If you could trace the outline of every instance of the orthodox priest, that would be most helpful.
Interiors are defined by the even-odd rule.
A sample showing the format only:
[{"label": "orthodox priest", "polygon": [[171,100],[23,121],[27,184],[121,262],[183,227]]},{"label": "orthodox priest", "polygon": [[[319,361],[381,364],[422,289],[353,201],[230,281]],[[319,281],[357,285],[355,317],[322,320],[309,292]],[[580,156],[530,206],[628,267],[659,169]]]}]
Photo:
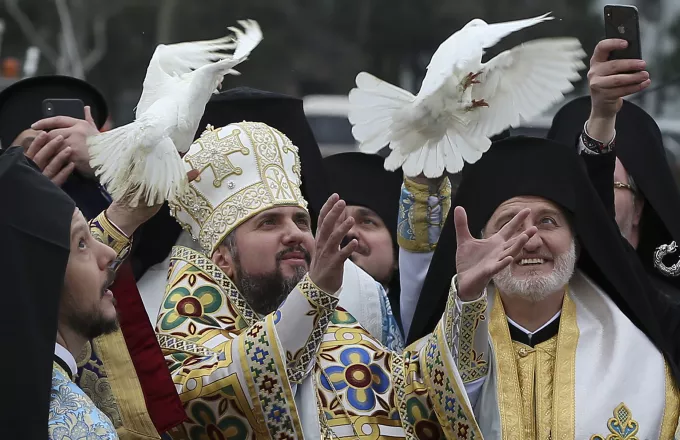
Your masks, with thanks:
[{"label": "orthodox priest", "polygon": [[[140,232],[133,229],[123,231],[110,220],[121,207],[110,205],[110,196],[94,177],[89,161],[86,139],[90,135],[98,133],[107,119],[108,111],[104,98],[96,88],[82,80],[58,75],[46,75],[18,81],[0,93],[0,139],[4,146],[21,145],[26,149],[26,154],[39,162],[31,152],[36,143],[42,142],[47,138],[51,144],[61,137],[61,149],[69,148],[75,168],[61,188],[74,201],[85,217],[98,227],[98,237],[105,241],[112,236],[137,233],[137,240],[128,240],[134,247],[118,267],[116,281],[111,289],[118,303],[120,329],[87,342],[85,349],[77,356],[78,370],[74,380],[113,422],[122,440],[159,439],[158,432],[181,423],[184,415],[170,378],[165,372],[163,355],[155,343],[155,334],[149,322],[144,320],[145,311],[135,283],[135,267],[152,257],[156,248],[162,246],[164,229],[155,218],[154,224]],[[79,99],[85,106],[85,119],[59,116],[43,119],[42,107],[44,99]]]},{"label": "orthodox priest", "polygon": [[[348,234],[346,240],[356,239],[358,243],[357,251],[350,257],[353,262],[364,270],[383,286],[389,299],[389,304],[381,304],[382,308],[391,307],[382,314],[387,318],[390,316],[399,317],[399,300],[400,286],[399,282],[397,232],[399,201],[403,176],[401,170],[391,172],[384,169],[381,156],[354,152],[349,152],[327,156],[322,160],[331,188],[348,203],[348,214],[357,221]],[[390,323],[385,321],[384,328],[389,329]]]},{"label": "orthodox priest", "polygon": [[[340,250],[339,245],[354,221],[345,217],[345,203],[333,194],[320,212],[316,240],[312,236],[307,204],[300,191],[301,169],[296,146],[282,133],[259,122],[243,122],[216,129],[209,126],[184,157],[187,169],[196,169],[201,173],[172,208],[177,219],[197,239],[203,252],[180,247],[173,249],[166,293],[157,322],[158,338],[190,421],[168,433],[173,438],[196,439],[215,434],[264,438],[481,438],[456,368],[457,336],[461,318],[459,299],[451,297],[436,331],[402,354],[389,351],[359,325],[352,315],[335,306],[342,292],[342,262],[357,248],[354,239]],[[493,265],[515,255],[529,239],[532,229],[510,238],[511,233],[521,228],[522,214],[509,222],[507,227],[462,256],[473,265]]]},{"label": "orthodox priest", "polygon": [[[313,224],[325,201],[331,194],[320,151],[304,114],[302,100],[286,95],[244,87],[240,87],[222,92],[213,96],[207,104],[196,139],[200,136],[208,124],[215,126],[225,126],[231,123],[247,120],[263,122],[275,129],[286,133],[297,147],[301,165],[302,193],[308,205]],[[383,289],[366,273],[356,265],[347,262],[343,276],[344,292],[338,304],[353,315],[369,333],[379,338],[382,343],[396,351],[403,351],[403,339],[388,306]],[[138,285],[148,313],[154,324],[165,293],[168,267],[171,257],[171,251],[168,247],[165,261],[154,266],[139,280]],[[199,249],[189,233],[177,231],[176,245]],[[146,230],[161,222],[167,223],[162,210],[144,226]],[[393,203],[385,202],[380,203],[393,207],[383,211],[393,211],[395,225],[398,199],[394,198]],[[359,241],[359,253],[363,247],[360,237],[356,237]],[[170,218],[178,230],[178,223]],[[338,187],[335,192],[343,196]],[[349,233],[356,229],[356,224]]]},{"label": "orthodox priest", "polygon": [[[10,335],[20,328],[25,329],[21,338],[8,338],[9,349],[13,349],[17,340],[16,352],[26,351],[30,352],[30,361],[17,365],[11,376],[27,378],[22,381],[8,380],[2,396],[22,411],[5,411],[2,423],[3,437],[29,439],[47,438],[52,439],[77,438],[119,439],[111,421],[72,380],[76,370],[75,358],[88,339],[117,328],[116,313],[111,292],[106,289],[112,282],[111,265],[117,257],[111,248],[95,240],[85,219],[70,198],[46,177],[26,158],[21,146],[0,151],[0,203],[3,208],[0,217],[3,247],[2,274],[8,292],[21,292],[5,297],[7,310],[13,311],[3,320],[3,334]],[[33,260],[38,254],[45,264],[41,267],[40,276],[36,276]]]},{"label": "orthodox priest", "polygon": [[[456,210],[447,219],[424,284],[413,325],[424,333],[438,320],[436,309],[441,307],[449,287],[462,298],[480,294],[476,304],[477,320],[460,325],[470,330],[461,334],[459,368],[468,390],[483,437],[501,439],[557,438],[566,439],[642,438],[651,439],[672,439],[678,423],[678,395],[672,371],[677,372],[677,356],[659,321],[659,304],[637,258],[633,259],[593,188],[574,148],[541,139],[518,137],[496,142],[477,163],[466,166],[454,203]],[[537,231],[505,270],[492,271],[480,266],[486,281],[470,287],[461,271],[470,264],[460,257],[461,243],[476,244],[467,231],[484,238],[506,223],[509,217],[530,208],[524,227],[533,226]],[[456,270],[459,275],[449,284]]]},{"label": "orthodox priest", "polygon": [[680,275],[673,243],[680,242],[680,193],[670,170],[660,130],[654,119],[641,108],[629,101],[623,100],[620,94],[610,95],[618,89],[607,88],[601,81],[610,81],[643,65],[641,60],[607,61],[610,47],[616,40],[604,40],[596,49],[591,69],[591,97],[580,97],[563,106],[555,117],[548,137],[564,144],[578,146],[592,181],[611,215],[615,217],[622,234],[637,253],[655,285],[674,303],[680,302]]}]

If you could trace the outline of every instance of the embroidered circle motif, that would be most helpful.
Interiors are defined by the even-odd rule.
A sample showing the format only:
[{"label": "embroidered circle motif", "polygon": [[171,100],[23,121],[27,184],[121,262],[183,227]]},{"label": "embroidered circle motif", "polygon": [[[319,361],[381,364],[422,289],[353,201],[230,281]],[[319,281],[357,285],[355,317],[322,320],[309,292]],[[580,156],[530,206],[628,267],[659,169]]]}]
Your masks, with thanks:
[{"label": "embroidered circle motif", "polygon": [[439,429],[436,424],[429,420],[421,420],[416,422],[415,429],[417,436],[417,438],[426,440],[439,438]]},{"label": "embroidered circle motif", "polygon": [[177,305],[177,311],[180,316],[199,317],[203,314],[203,308],[201,302],[197,298],[193,297],[187,297],[180,300]]},{"label": "embroidered circle motif", "polygon": [[372,382],[372,375],[370,370],[366,365],[358,364],[348,366],[345,372],[345,378],[348,383],[352,386],[360,389],[367,388]]}]

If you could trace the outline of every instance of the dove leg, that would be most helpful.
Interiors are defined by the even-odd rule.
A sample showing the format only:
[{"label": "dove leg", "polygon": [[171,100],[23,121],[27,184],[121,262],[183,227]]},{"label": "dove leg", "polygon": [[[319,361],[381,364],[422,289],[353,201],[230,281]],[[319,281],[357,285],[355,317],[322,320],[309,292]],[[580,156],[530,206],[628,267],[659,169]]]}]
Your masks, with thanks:
[{"label": "dove leg", "polygon": [[474,84],[479,84],[481,83],[477,79],[481,73],[482,72],[478,72],[476,73],[470,72],[465,78],[462,83],[463,90],[465,90]]},{"label": "dove leg", "polygon": [[468,112],[469,111],[482,107],[489,107],[489,104],[483,99],[477,100],[473,99],[470,106],[466,108]]}]

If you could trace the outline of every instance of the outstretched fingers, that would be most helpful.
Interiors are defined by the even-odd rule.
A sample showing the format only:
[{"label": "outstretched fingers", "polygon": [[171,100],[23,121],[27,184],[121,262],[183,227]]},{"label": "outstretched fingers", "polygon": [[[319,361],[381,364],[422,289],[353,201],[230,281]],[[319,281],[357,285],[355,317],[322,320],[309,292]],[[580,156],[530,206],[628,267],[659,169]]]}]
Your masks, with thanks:
[{"label": "outstretched fingers", "polygon": [[502,260],[509,256],[509,257],[516,258],[521,252],[523,248],[527,243],[537,232],[537,228],[533,226],[528,229],[518,236],[508,241],[508,246],[500,255],[499,260]]},{"label": "outstretched fingers", "polygon": [[341,249],[340,246],[343,239],[354,225],[355,221],[353,217],[347,217],[331,235],[326,245],[327,252],[335,254],[334,258],[335,262],[343,262],[358,248],[358,242],[356,239],[352,239],[345,247]]},{"label": "outstretched fingers", "polygon": [[469,229],[466,211],[462,206],[456,206],[454,210],[454,221],[456,236],[456,240],[459,245],[473,239],[473,237],[470,232]]},{"label": "outstretched fingers", "polygon": [[521,226],[531,213],[531,209],[525,208],[518,213],[507,223],[499,230],[497,234],[505,240],[509,240]]},{"label": "outstretched fingers", "polygon": [[334,193],[328,199],[323,206],[319,214],[317,225],[317,237],[320,232],[321,227],[324,223],[326,217],[331,210],[335,205],[339,199],[338,195]]},{"label": "outstretched fingers", "polygon": [[[317,244],[318,247],[323,248],[326,244],[336,228],[338,220],[343,214],[347,204],[342,200],[337,200],[330,210],[324,218],[323,223],[319,225],[318,234],[316,238]],[[338,241],[339,246],[340,241]],[[342,240],[341,236],[340,240]]]}]

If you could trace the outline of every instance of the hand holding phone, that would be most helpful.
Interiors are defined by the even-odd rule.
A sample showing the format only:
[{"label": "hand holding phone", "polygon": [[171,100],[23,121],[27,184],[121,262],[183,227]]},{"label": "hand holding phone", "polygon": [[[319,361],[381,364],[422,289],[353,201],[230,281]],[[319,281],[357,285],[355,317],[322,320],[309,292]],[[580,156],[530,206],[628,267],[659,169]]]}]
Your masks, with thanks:
[{"label": "hand holding phone", "polygon": [[[87,142],[88,137],[96,135],[99,131],[91,115],[89,107],[80,108],[82,101],[78,100],[48,100],[43,101],[43,111],[53,115],[34,123],[31,128],[35,130],[47,131],[50,139],[62,136],[66,145],[72,148],[71,158],[80,174],[87,176],[95,176],[89,164],[90,157]],[[52,105],[48,109],[48,104]]]},{"label": "hand holding phone", "polygon": [[85,113],[83,100],[77,99],[44,99],[42,105],[42,113],[44,118],[49,118],[57,116],[66,116],[78,119],[85,119]]},{"label": "hand holding phone", "polygon": [[638,10],[635,6],[613,5],[606,5],[604,8],[604,17],[605,35],[606,39],[619,39],[627,41],[627,47],[612,51],[609,56],[609,60],[634,59],[642,59],[641,52],[641,45]]}]

